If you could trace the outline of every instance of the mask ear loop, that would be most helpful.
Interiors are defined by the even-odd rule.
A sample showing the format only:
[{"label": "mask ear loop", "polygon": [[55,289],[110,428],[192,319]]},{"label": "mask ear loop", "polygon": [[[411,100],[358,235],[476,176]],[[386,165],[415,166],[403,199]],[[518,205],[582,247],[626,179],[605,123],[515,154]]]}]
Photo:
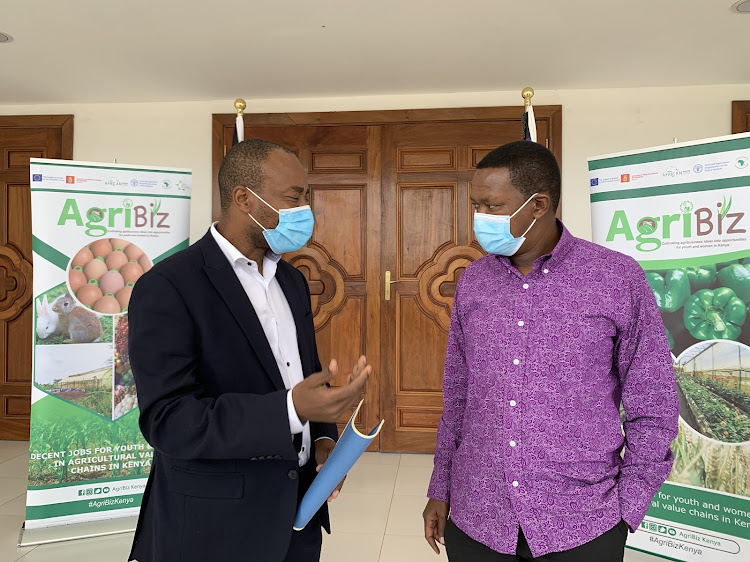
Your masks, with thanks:
[{"label": "mask ear loop", "polygon": [[245,186],[245,188],[249,191],[255,196],[262,202],[268,206],[270,208],[279,214],[280,214],[278,210],[268,203],[256,193],[251,189],[249,187]]},{"label": "mask ear loop", "polygon": [[[517,214],[535,197],[539,194],[539,191],[528,198],[524,204],[515,212],[511,215],[511,219]],[[525,237],[528,232],[529,232],[537,220],[536,218],[535,218],[527,229],[521,236],[521,237]]]},{"label": "mask ear loop", "polygon": [[[278,211],[264,200],[252,190],[249,187],[245,186],[244,187],[265,204],[276,212],[278,213]],[[268,230],[252,216],[252,214],[248,213],[248,216],[264,231]]]}]

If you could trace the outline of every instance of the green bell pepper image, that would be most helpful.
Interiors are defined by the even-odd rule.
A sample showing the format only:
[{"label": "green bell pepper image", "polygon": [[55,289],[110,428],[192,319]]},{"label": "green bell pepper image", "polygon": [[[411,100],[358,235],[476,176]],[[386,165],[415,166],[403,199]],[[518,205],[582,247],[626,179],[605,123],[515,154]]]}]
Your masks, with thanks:
[{"label": "green bell pepper image", "polygon": [[717,278],[717,270],[715,265],[702,265],[704,266],[691,267],[685,268],[693,291],[710,288],[713,286]]},{"label": "green bell pepper image", "polygon": [[734,264],[737,264],[741,261],[738,259],[734,259],[736,260],[732,260],[724,262],[717,263],[716,266],[717,270],[720,271],[725,268]]},{"label": "green bell pepper image", "polygon": [[670,352],[674,349],[674,344],[675,344],[673,336],[669,329],[665,328],[665,330],[668,340]]},{"label": "green bell pepper image", "polygon": [[657,305],[660,311],[673,312],[677,311],[685,304],[691,293],[690,282],[687,272],[682,269],[677,269],[666,272],[666,276],[653,272],[646,273],[647,280],[654,294]]},{"label": "green bell pepper image", "polygon": [[722,286],[732,289],[739,298],[745,302],[750,302],[750,265],[734,264],[726,267],[721,270],[718,276],[719,281]]},{"label": "green bell pepper image", "polygon": [[735,340],[739,337],[742,327],[746,320],[747,308],[744,302],[738,298],[732,289],[723,287],[714,290],[706,289],[699,290],[689,298],[684,309],[684,324],[692,336],[700,340],[720,339]]}]

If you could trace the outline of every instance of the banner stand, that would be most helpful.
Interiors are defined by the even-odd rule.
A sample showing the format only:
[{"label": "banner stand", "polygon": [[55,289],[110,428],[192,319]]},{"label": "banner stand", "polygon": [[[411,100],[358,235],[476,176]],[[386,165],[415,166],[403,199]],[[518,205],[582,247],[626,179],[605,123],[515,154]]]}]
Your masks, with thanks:
[{"label": "banner stand", "polygon": [[98,521],[33,529],[22,528],[19,535],[18,547],[26,547],[80,539],[85,539],[134,532],[136,528],[138,518],[135,516]]},{"label": "banner stand", "polygon": [[671,447],[675,459],[670,477],[656,493],[636,533],[629,535],[626,547],[680,562],[731,562],[749,559],[750,543],[750,313],[750,134],[740,134],[588,158],[593,242],[635,258],[640,263],[659,309],[672,355],[680,407],[679,432]]},{"label": "banner stand", "polygon": [[137,394],[128,352],[128,306],[134,285],[155,264],[188,247],[191,192],[191,170],[184,169],[31,158],[30,163],[34,303],[33,344],[29,465],[25,520],[18,544],[24,546],[133,532],[153,459],[153,450],[141,435]]}]

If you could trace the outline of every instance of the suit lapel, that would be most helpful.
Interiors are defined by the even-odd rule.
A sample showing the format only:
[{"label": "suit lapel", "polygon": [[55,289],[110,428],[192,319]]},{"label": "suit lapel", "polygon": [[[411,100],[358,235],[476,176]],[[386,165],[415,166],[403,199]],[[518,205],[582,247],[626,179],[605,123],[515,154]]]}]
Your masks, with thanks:
[{"label": "suit lapel", "polygon": [[220,296],[224,301],[244,333],[274,385],[279,390],[283,390],[285,386],[272,351],[269,345],[261,324],[249,299],[231,266],[209,231],[199,243],[203,252],[205,263],[204,270]]}]

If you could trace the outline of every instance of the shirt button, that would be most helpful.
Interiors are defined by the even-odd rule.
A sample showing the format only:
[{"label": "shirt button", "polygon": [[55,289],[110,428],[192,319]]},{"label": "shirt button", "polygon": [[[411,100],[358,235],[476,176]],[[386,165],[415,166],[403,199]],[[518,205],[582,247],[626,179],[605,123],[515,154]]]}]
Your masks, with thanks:
[{"label": "shirt button", "polygon": [[513,481],[512,484],[512,486],[517,488],[519,485],[518,481]]},{"label": "shirt button", "polygon": [[288,473],[288,478],[291,480],[296,480],[298,476],[298,474],[297,470],[290,470]]},{"label": "shirt button", "polygon": [[516,401],[511,399],[510,404],[511,407],[515,407],[516,405]]},{"label": "shirt button", "polygon": [[544,275],[545,274],[549,273],[549,270],[545,268],[543,271]]},{"label": "shirt button", "polygon": [[516,446],[516,442],[514,441],[510,441],[510,445],[511,447],[515,447]]},{"label": "shirt button", "polygon": [[519,365],[520,363],[521,362],[517,359],[514,359],[513,362],[514,365]]},{"label": "shirt button", "polygon": [[528,283],[524,283],[523,285],[523,289],[527,289],[529,288],[529,284]]},{"label": "shirt button", "polygon": [[519,321],[518,323],[518,327],[519,325],[520,327],[524,326],[524,322],[523,321]]},{"label": "shirt button", "polygon": [[289,367],[290,366],[290,362],[288,362],[285,364]]}]

